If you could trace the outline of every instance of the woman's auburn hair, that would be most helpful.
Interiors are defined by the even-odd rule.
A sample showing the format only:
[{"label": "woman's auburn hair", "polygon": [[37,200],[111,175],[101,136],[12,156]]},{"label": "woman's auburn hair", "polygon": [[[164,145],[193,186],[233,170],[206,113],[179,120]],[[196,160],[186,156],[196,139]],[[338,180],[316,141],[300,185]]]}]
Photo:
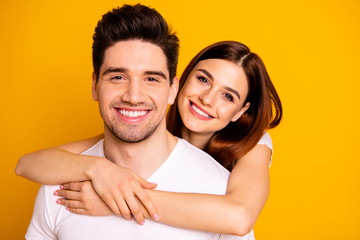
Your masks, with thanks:
[{"label": "woman's auburn hair", "polygon": [[[260,57],[256,54],[251,52],[247,46],[241,43],[234,41],[222,41],[211,45],[199,52],[190,62],[185,69],[179,81],[179,92],[180,92],[187,78],[198,62],[208,59],[221,59],[234,63],[243,68],[248,80],[249,91],[246,99],[244,105],[249,102],[250,106],[240,118],[236,122],[231,122],[224,128],[214,133],[204,150],[231,172],[237,160],[246,154],[256,145],[267,130],[275,127],[279,124],[282,117],[282,105],[276,90],[271,81],[264,64]],[[181,137],[181,130],[184,125],[179,114],[177,102],[178,96],[175,102],[170,108],[167,115],[167,130],[176,136]]]}]

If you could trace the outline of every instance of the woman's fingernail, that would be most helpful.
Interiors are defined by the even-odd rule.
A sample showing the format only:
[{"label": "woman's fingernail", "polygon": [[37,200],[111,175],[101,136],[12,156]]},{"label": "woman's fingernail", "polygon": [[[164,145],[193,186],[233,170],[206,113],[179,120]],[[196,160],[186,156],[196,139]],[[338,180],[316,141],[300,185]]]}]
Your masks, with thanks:
[{"label": "woman's fingernail", "polygon": [[61,200],[59,198],[56,202],[56,203],[61,204]]},{"label": "woman's fingernail", "polygon": [[55,191],[54,194],[56,196],[58,196],[58,191]]},{"label": "woman's fingernail", "polygon": [[144,221],[140,223],[140,225],[144,225],[146,223]]},{"label": "woman's fingernail", "polygon": [[159,216],[155,213],[154,215],[153,213],[153,219],[157,221],[159,220]]},{"label": "woman's fingernail", "polygon": [[64,188],[64,186],[62,185],[60,185],[60,189],[63,190]]}]

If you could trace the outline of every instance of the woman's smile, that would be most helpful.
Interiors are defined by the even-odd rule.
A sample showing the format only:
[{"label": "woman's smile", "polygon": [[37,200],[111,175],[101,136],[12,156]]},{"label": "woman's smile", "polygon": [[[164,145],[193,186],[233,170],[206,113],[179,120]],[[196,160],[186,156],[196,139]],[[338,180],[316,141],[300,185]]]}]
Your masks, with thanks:
[{"label": "woman's smile", "polygon": [[207,121],[213,119],[214,117],[210,115],[207,111],[203,109],[198,105],[194,103],[191,101],[189,101],[189,109],[192,114],[197,118],[201,120]]}]

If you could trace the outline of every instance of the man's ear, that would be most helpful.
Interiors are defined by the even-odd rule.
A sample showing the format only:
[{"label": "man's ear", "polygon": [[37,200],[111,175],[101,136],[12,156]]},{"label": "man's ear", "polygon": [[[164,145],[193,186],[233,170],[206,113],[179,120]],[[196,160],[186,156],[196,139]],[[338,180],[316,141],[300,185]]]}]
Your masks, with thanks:
[{"label": "man's ear", "polygon": [[98,101],[97,86],[96,76],[95,73],[92,73],[92,96],[94,101]]},{"label": "man's ear", "polygon": [[250,106],[250,102],[247,102],[244,107],[241,108],[234,116],[231,120],[233,122],[237,121],[242,115],[242,114],[246,112],[246,111]]},{"label": "man's ear", "polygon": [[172,105],[174,102],[176,98],[178,91],[179,85],[179,81],[178,77],[174,77],[172,85],[171,84],[170,89],[168,101],[168,105]]}]

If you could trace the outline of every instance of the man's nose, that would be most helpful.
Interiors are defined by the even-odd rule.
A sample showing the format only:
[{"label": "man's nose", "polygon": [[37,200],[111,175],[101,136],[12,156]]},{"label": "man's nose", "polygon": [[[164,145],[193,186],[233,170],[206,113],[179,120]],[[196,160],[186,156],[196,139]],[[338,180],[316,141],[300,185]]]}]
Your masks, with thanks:
[{"label": "man's nose", "polygon": [[127,83],[126,90],[122,96],[122,100],[125,102],[131,103],[132,104],[136,104],[144,102],[144,94],[143,89],[141,85],[141,80],[137,79],[132,79]]}]

